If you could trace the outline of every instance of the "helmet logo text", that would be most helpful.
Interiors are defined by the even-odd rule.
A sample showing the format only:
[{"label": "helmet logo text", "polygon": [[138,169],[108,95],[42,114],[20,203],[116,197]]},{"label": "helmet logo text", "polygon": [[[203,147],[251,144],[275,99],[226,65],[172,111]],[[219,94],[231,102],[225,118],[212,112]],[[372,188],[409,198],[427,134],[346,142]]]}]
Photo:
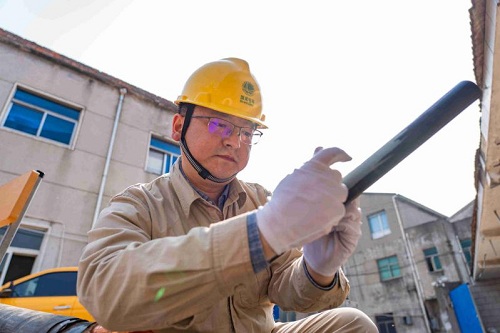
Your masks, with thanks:
[{"label": "helmet logo text", "polygon": [[253,106],[255,101],[254,100],[254,99],[248,97],[243,95],[240,95],[240,102],[246,104],[250,106]]}]

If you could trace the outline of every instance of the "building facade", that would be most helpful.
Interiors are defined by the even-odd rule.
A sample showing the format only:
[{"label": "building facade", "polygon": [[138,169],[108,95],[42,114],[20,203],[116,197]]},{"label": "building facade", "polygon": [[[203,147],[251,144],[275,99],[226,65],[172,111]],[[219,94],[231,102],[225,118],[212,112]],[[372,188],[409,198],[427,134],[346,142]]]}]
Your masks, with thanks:
[{"label": "building facade", "polygon": [[459,216],[466,217],[455,223],[445,216],[400,195],[387,193],[364,193],[361,197],[361,206],[363,213],[363,235],[354,254],[344,267],[351,284],[351,290],[347,304],[359,308],[373,318],[383,333],[402,332],[459,332],[453,309],[444,302],[440,302],[440,297],[447,297],[447,293],[442,296],[439,290],[444,283],[454,283],[458,285],[469,281],[468,264],[464,253],[470,253],[471,234],[470,227],[472,212],[470,203]]},{"label": "building facade", "polygon": [[179,145],[170,139],[171,119],[177,108],[173,103],[0,29],[0,185],[30,170],[39,170],[45,173],[43,180],[2,263],[0,275],[0,283],[47,268],[76,265],[97,214],[112,196],[134,183],[147,182],[164,173],[180,154]]},{"label": "building facade", "polygon": [[[499,84],[500,68],[497,64],[500,59],[500,53],[497,52],[499,43],[500,19],[499,0],[471,0],[472,6],[469,11],[471,22],[471,32],[473,60],[476,83],[482,90],[480,109],[481,113],[479,146],[477,151],[474,183],[477,189],[472,224],[472,265],[471,274],[474,280],[469,289],[471,297],[474,301],[474,307],[480,315],[480,329],[485,332],[500,332],[500,255],[500,185],[500,111],[499,104],[500,94],[496,84]],[[464,316],[463,325],[471,321]]]}]

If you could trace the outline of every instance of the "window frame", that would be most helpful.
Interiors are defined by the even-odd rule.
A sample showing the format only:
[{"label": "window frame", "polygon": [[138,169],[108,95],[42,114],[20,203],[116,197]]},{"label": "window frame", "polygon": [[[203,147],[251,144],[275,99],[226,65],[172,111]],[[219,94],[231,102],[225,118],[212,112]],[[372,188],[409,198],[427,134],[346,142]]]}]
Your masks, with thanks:
[{"label": "window frame", "polygon": [[377,314],[375,316],[375,323],[380,333],[393,333],[397,332],[396,328],[396,324],[394,319],[394,315],[391,311],[391,313]]},{"label": "window frame", "polygon": [[[425,261],[429,272],[439,272],[443,271],[443,266],[440,260],[440,255],[438,250],[437,247],[433,246],[433,247],[426,248],[422,250],[423,252]],[[429,253],[429,251],[431,251],[434,253]],[[440,267],[435,267],[438,266]]]},{"label": "window frame", "polygon": [[[386,257],[378,259],[377,260],[377,267],[379,274],[380,281],[383,282],[389,281],[403,277],[402,276],[401,271],[401,267],[399,263],[399,260],[397,255],[394,255]],[[383,278],[382,272],[383,274],[383,272],[381,268],[385,268],[383,267],[387,267],[387,271],[390,273],[391,277],[389,278]],[[391,259],[395,259],[395,263],[390,262],[386,265],[381,267],[381,262],[385,260],[389,260]],[[397,269],[399,273],[400,274],[396,276],[392,273],[395,269],[395,264],[397,265]]]},{"label": "window frame", "polygon": [[[37,265],[37,261],[39,257],[45,250],[45,245],[50,232],[46,229],[42,229],[35,227],[27,225],[21,225],[16,233],[12,242],[9,246],[3,259],[3,261],[0,261],[0,285],[12,280],[19,278],[20,276],[13,279],[7,279],[7,273],[9,272],[9,268],[11,264],[15,264],[14,260],[14,256],[26,257],[30,257],[34,258],[33,266],[29,269],[31,273]],[[20,247],[17,245],[23,245],[18,243],[23,232],[23,231],[27,231],[29,233],[36,233],[40,234],[41,238],[40,246],[37,249],[25,247]],[[5,234],[1,234],[0,237],[1,238]]]},{"label": "window frame", "polygon": [[[459,239],[460,245],[462,252],[463,255],[469,267],[471,267],[472,263],[472,239],[470,238],[466,238],[462,239]],[[463,245],[466,244],[467,242],[467,245]]]},{"label": "window frame", "polygon": [[[392,232],[389,223],[387,215],[387,212],[384,210],[382,210],[377,212],[367,215],[368,224],[370,231],[370,235],[372,239],[379,239],[391,234]],[[381,227],[382,231],[376,232],[373,231],[372,221],[375,222],[375,221],[371,219],[377,217],[377,221]],[[385,221],[382,219],[381,216],[385,216]],[[388,228],[385,228],[384,223],[385,222]]]},{"label": "window frame", "polygon": [[[83,121],[85,108],[83,106],[70,102],[63,98],[55,96],[51,94],[22,84],[15,83],[7,99],[0,117],[0,129],[12,132],[33,139],[73,150],[76,144],[81,125]],[[5,126],[6,122],[14,104],[27,108],[36,112],[42,113],[42,119],[37,129],[37,133],[33,134],[14,128]],[[68,144],[46,137],[40,135],[43,130],[43,126],[40,125],[46,120],[47,116],[75,124]],[[45,109],[39,105],[31,104],[21,100],[16,100],[15,95],[20,90],[26,93],[55,104],[71,109],[78,112],[78,119],[74,119],[63,114],[49,109]]]},{"label": "window frame", "polygon": [[[59,272],[52,272],[40,275],[14,285],[12,289],[13,293],[12,298],[41,297],[58,297],[77,296],[76,287],[77,271],[63,271]],[[53,283],[58,281],[59,279],[67,283],[62,285],[62,286],[71,288],[70,292],[61,292],[66,291],[70,289],[61,289],[60,294],[52,293],[47,293],[46,290],[50,290],[47,286],[53,288],[54,284]],[[33,294],[27,294],[27,290],[32,290]],[[19,295],[19,289],[24,292]],[[65,278],[70,275],[71,279]],[[69,285],[68,282],[72,282]]]},{"label": "window frame", "polygon": [[[180,145],[176,142],[167,138],[151,133],[150,135],[148,147],[146,155],[145,171],[157,175],[162,175],[171,171],[171,169],[174,164],[181,155],[181,150]],[[150,168],[149,169],[150,153],[152,151],[163,154],[162,167],[162,172],[158,173]],[[161,147],[153,145],[153,140],[161,141],[160,142],[173,147],[178,148],[179,153],[174,152],[166,149],[162,149]],[[167,169],[167,156],[169,161],[168,170]]]}]

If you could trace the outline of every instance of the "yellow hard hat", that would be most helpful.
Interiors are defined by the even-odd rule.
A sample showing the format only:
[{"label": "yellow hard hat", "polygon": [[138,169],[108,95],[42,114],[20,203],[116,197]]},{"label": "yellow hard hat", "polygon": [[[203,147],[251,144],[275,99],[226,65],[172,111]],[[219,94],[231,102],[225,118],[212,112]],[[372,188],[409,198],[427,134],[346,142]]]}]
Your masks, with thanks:
[{"label": "yellow hard hat", "polygon": [[217,111],[249,120],[257,124],[259,128],[268,128],[264,123],[265,116],[262,112],[262,106],[260,90],[259,86],[254,77],[250,72],[248,63],[242,59],[234,58],[226,58],[220,60],[208,63],[202,66],[191,75],[184,86],[182,93],[175,102],[177,105],[181,103],[188,103],[209,108]]}]

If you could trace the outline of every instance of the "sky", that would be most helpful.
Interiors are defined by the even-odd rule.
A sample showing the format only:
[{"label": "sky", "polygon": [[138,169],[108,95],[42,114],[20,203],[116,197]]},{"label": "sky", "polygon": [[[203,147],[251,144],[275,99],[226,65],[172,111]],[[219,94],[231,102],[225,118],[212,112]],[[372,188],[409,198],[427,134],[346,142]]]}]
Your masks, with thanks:
[{"label": "sky", "polygon": [[[194,70],[206,63],[228,57],[239,57],[247,61],[260,86],[268,128],[259,144],[252,148],[251,161],[238,178],[252,182],[258,182],[272,191],[282,178],[309,159],[317,146],[342,148],[352,157],[352,161],[333,165],[346,176],[412,122],[458,83],[465,80],[474,82],[472,44],[469,12],[471,0],[372,1],[296,0],[252,1],[226,0],[0,0],[0,27],[54,51],[172,101],[181,93],[184,83]],[[480,140],[479,119],[479,103],[475,102],[369,188],[365,192],[397,193],[447,216],[451,216],[475,198],[474,177],[474,156]]]}]

